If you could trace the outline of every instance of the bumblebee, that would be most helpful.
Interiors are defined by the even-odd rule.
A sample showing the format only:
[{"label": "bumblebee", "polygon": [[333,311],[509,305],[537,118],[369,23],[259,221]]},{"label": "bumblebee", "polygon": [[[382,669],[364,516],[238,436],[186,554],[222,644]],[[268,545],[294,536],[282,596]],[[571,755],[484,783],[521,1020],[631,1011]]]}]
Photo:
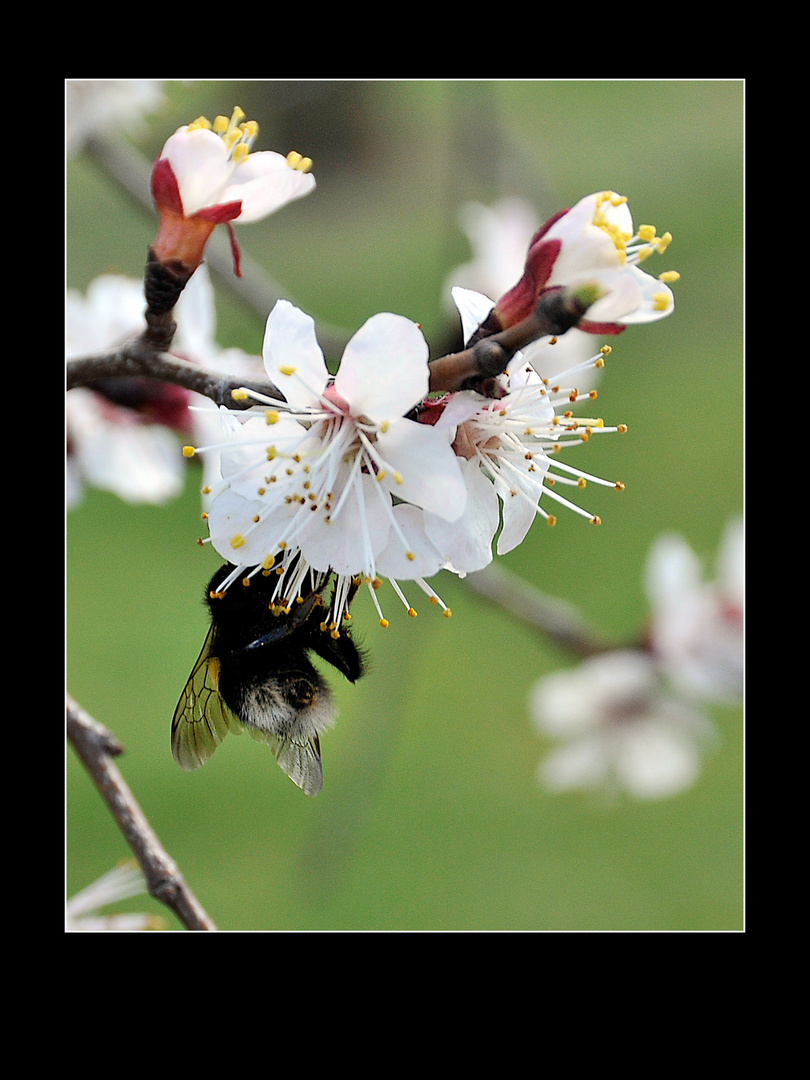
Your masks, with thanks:
[{"label": "bumblebee", "polygon": [[[325,603],[323,596],[331,575],[310,571],[296,602],[289,605],[277,596],[277,576],[263,572],[221,588],[236,568],[227,562],[213,575],[204,597],[212,620],[206,639],[176,708],[172,724],[171,744],[174,758],[184,770],[194,770],[205,763],[229,731],[237,733],[247,729],[253,737],[269,746],[281,768],[307,795],[314,796],[321,790],[323,778],[319,735],[334,722],[336,711],[330,689],[310,658],[312,652],[354,682],[364,673],[363,659],[345,626],[339,633],[324,625]],[[348,593],[350,601],[358,587],[356,582]]]}]

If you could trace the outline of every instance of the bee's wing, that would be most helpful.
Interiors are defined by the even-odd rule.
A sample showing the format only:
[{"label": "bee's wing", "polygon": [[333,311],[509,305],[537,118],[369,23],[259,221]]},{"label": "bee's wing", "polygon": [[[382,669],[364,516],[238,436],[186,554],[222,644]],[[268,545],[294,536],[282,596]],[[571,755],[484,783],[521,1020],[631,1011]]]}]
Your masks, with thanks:
[{"label": "bee's wing", "polygon": [[218,660],[210,655],[213,632],[211,628],[178,703],[173,717],[171,739],[172,753],[177,763],[185,770],[194,770],[205,763],[230,730],[237,732],[242,731],[242,726],[223,701],[218,691]]},{"label": "bee's wing", "polygon": [[261,740],[267,743],[275,757],[279,766],[290,779],[308,795],[312,797],[317,796],[322,787],[323,777],[319,738],[315,734],[309,739],[294,739],[269,733],[262,733]]}]

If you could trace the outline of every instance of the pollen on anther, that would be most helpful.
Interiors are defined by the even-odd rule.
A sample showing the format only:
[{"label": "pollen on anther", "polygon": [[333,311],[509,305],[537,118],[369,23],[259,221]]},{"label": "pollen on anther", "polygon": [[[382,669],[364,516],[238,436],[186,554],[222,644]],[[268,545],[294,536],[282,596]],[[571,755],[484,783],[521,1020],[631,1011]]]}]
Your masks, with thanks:
[{"label": "pollen on anther", "polygon": [[242,388],[238,388],[231,391],[231,395],[233,400],[238,401],[242,401],[247,399],[248,395],[246,391]]},{"label": "pollen on anther", "polygon": [[184,446],[182,449],[183,456],[187,458],[192,458],[195,454],[195,448],[191,446]]},{"label": "pollen on anther", "polygon": [[625,491],[626,485],[621,481],[617,481],[614,486],[616,491]]},{"label": "pollen on anther", "polygon": [[230,542],[232,547],[236,550],[245,544],[245,539],[241,534],[237,533],[232,537]]},{"label": "pollen on anther", "polygon": [[407,612],[410,617],[416,617],[418,613],[417,612],[414,608],[410,607],[409,607]]},{"label": "pollen on anther", "polygon": [[383,618],[381,619],[380,620],[380,626],[386,629],[389,625],[389,621],[387,619]]}]

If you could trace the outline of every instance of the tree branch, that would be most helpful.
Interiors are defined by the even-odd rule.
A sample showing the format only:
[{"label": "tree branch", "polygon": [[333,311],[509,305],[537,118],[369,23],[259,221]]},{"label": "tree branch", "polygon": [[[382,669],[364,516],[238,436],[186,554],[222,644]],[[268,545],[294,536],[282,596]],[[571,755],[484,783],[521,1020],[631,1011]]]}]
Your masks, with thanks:
[{"label": "tree branch", "polygon": [[173,912],[188,930],[217,930],[215,925],[191,892],[174,862],[166,853],[112,759],[123,752],[123,747],[110,732],[90,716],[68,695],[67,700],[67,735],[74,749],[90,775],[141,866],[150,894]]},{"label": "tree branch", "polygon": [[555,643],[582,658],[621,647],[586,624],[574,609],[562,601],[548,597],[527,582],[515,576],[493,562],[483,570],[468,574],[462,582],[474,592],[495,604],[535,630],[550,637]]},{"label": "tree branch", "polygon": [[279,390],[270,382],[251,381],[216,372],[152,348],[144,334],[106,353],[74,358],[67,362],[67,390],[83,386],[91,387],[109,379],[137,376],[180,386],[209,398],[217,404],[233,408],[248,407],[256,402],[243,402],[233,399],[232,391],[245,387],[274,398],[283,398]]},{"label": "tree branch", "polygon": [[549,289],[540,296],[533,312],[521,322],[495,333],[488,333],[485,322],[471,339],[474,343],[459,352],[446,355],[430,362],[430,392],[450,392],[472,389],[488,397],[499,396],[497,387],[493,380],[504,371],[516,352],[542,337],[560,335],[579,324],[588,307],[598,298],[594,286],[584,286],[577,290],[562,287]]}]

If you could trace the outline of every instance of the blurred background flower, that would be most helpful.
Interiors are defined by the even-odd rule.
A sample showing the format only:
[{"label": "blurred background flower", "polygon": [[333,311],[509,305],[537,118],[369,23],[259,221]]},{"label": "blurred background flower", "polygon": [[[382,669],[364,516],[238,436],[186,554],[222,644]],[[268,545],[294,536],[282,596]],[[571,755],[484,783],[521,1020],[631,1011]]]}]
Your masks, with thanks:
[{"label": "blurred background flower", "polygon": [[540,782],[553,792],[590,787],[612,795],[623,789],[635,799],[663,798],[682,792],[697,780],[704,751],[716,745],[715,729],[705,710],[715,702],[741,703],[743,695],[744,537],[741,519],[727,525],[718,558],[716,581],[704,582],[700,561],[683,537],[670,533],[655,540],[646,567],[646,580],[652,610],[649,633],[644,647],[600,654],[585,660],[579,667],[545,676],[533,688],[529,706],[535,728],[544,735],[564,741],[562,746],[549,752],[540,766]]}]

